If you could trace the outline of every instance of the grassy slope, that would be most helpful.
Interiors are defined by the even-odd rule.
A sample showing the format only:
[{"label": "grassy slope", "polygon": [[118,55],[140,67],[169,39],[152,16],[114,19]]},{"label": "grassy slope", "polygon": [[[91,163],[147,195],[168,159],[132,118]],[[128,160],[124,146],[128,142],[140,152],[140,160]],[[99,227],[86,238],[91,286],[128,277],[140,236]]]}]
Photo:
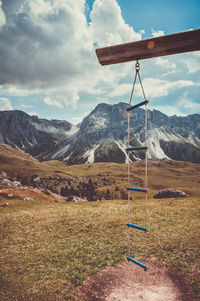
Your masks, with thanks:
[{"label": "grassy slope", "polygon": [[[1,170],[8,172],[13,175],[16,173],[27,176],[37,175],[41,177],[46,177],[53,176],[57,177],[61,176],[66,178],[73,177],[79,178],[86,177],[91,177],[95,180],[100,180],[106,182],[102,179],[106,177],[109,182],[116,181],[116,185],[126,185],[127,179],[127,164],[107,163],[86,164],[78,165],[67,166],[66,163],[59,161],[40,162],[34,158],[20,150],[17,150],[0,144],[0,158]],[[198,193],[198,189],[196,189],[196,183],[200,183],[198,176],[200,172],[199,168],[199,164],[195,164],[187,162],[163,160],[156,160],[150,163],[148,175],[150,187],[156,190],[168,186],[177,186],[182,187],[182,189],[186,188],[190,193]],[[137,184],[137,183],[142,185],[144,173],[143,168],[143,162],[136,162],[132,164],[132,174],[133,182]],[[187,188],[185,184],[185,178],[187,181]]]},{"label": "grassy slope", "polygon": [[[127,200],[116,200],[90,203],[74,204],[64,203],[26,202],[21,200],[11,199],[9,207],[0,208],[0,289],[0,300],[73,300],[73,290],[87,277],[100,271],[108,264],[114,264],[124,259],[127,253],[127,230],[125,224],[127,220]],[[199,224],[200,220],[199,201],[199,165],[190,163],[163,161],[152,161],[149,170],[149,186],[151,190],[149,197],[149,214],[150,232],[146,235],[137,231],[132,231],[132,255],[141,259],[144,255],[145,238],[147,238],[147,256],[166,262],[182,271],[186,278],[186,283],[189,287],[188,291],[191,295],[186,296],[186,301],[198,299],[198,284],[200,280],[200,259]],[[29,157],[24,157],[19,153],[11,154],[6,164],[6,152],[1,165],[1,170],[21,173],[27,175],[37,174],[41,176],[60,175],[68,177],[91,178],[105,185],[99,189],[109,189],[114,193],[116,185],[124,189],[127,179],[127,167],[122,164],[107,163],[89,164],[68,167],[63,163],[55,161],[40,163]],[[166,187],[172,187],[180,189],[189,193],[191,197],[183,199],[170,199],[156,200],[151,197],[158,190]],[[142,225],[144,218],[144,209],[143,194],[134,194],[131,210],[135,222]],[[142,162],[133,163],[133,185],[143,185],[143,177]]]},{"label": "grassy slope", "polygon": [[[114,264],[123,260],[127,254],[127,232],[125,224],[127,219],[127,210],[126,201],[121,200],[79,204],[59,203],[29,203],[13,199],[11,207],[1,208],[1,221],[0,228],[1,236],[0,267],[1,289],[0,296],[1,300],[73,300],[73,290],[87,277],[98,272],[109,264]],[[198,283],[200,279],[199,271],[200,267],[198,262],[200,245],[199,240],[199,199],[195,197],[182,199],[156,200],[150,199],[149,203],[150,227],[151,231],[147,235],[147,256],[156,258],[176,267],[184,273],[191,297],[187,296],[186,300],[195,300],[198,294]],[[133,230],[132,245],[132,256],[142,258],[144,254],[145,235]],[[141,201],[137,199],[131,207],[136,223],[142,224],[143,210]]]},{"label": "grassy slope", "polygon": [[[88,164],[68,166],[64,162],[56,161],[40,162],[22,151],[10,148],[6,149],[4,146],[0,145],[0,158],[1,170],[7,172],[12,176],[19,174],[23,176],[31,177],[33,175],[37,175],[40,177],[48,177],[53,176],[58,178],[61,176],[64,178],[74,178],[79,180],[91,178],[93,181],[97,181],[101,186],[98,190],[105,190],[110,189],[113,193],[116,186],[125,189],[127,185],[127,164],[107,163]],[[148,179],[149,187],[151,190],[150,196],[152,196],[160,189],[169,187],[179,189],[181,189],[191,195],[199,195],[199,179],[200,171],[199,164],[195,164],[187,162],[163,160],[154,160],[149,163],[150,165],[148,169]],[[144,162],[136,162],[132,164],[131,171],[131,177],[133,185],[143,186],[144,180]]]}]

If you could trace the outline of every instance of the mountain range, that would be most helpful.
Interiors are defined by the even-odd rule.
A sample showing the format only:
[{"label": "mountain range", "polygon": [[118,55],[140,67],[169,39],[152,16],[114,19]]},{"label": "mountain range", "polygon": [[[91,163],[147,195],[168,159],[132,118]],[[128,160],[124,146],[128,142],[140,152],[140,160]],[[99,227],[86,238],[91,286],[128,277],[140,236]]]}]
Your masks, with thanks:
[{"label": "mountain range", "polygon": [[[127,143],[127,115],[126,110],[129,104],[121,103],[113,105],[101,103],[86,117],[83,120],[81,124],[74,125],[66,121],[41,119],[36,116],[31,116],[21,111],[0,111],[0,142],[21,149],[42,161],[47,160],[62,160],[70,164],[101,162],[127,162],[127,155],[126,151]],[[195,114],[182,117],[172,116],[170,117],[156,110],[148,110],[148,158],[163,158],[200,163],[200,114]],[[144,109],[138,108],[130,113],[130,130],[131,146],[139,146],[144,145]],[[139,160],[144,158],[144,151],[131,153],[130,157],[132,161]]]}]

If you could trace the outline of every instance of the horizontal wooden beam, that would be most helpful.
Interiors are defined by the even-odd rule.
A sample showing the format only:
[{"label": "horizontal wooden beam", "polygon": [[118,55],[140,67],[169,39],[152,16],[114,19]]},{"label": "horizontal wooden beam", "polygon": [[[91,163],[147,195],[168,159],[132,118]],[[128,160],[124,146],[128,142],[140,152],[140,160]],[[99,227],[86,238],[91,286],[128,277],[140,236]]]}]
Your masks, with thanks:
[{"label": "horizontal wooden beam", "polygon": [[122,44],[103,48],[96,49],[96,53],[100,64],[105,65],[115,64],[125,62],[150,58],[169,55],[200,50],[200,29],[196,29],[198,30],[193,30],[154,38],[135,42]]}]

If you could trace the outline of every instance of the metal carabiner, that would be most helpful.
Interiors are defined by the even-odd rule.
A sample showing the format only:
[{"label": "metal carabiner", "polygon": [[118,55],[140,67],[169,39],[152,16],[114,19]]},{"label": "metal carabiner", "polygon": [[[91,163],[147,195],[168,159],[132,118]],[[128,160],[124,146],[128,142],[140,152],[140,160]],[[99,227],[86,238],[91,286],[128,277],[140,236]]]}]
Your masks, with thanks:
[{"label": "metal carabiner", "polygon": [[137,59],[135,66],[136,71],[137,73],[140,69],[140,65]]}]

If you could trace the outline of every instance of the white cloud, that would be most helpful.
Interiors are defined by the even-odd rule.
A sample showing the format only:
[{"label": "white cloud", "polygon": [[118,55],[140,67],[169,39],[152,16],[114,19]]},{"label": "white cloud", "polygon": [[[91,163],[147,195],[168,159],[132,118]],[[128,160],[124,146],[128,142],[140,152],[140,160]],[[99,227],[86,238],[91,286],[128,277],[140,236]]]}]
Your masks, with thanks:
[{"label": "white cloud", "polygon": [[[46,96],[44,99],[44,103],[50,106],[52,106],[56,107],[60,109],[66,108],[67,106],[71,106],[75,108],[76,108],[77,104],[79,100],[79,96],[76,93],[76,91],[73,91],[73,90],[68,93],[67,94],[66,92],[67,96],[63,95],[59,94],[61,95],[52,94],[52,96]],[[64,90],[63,94],[65,92]]]},{"label": "white cloud", "polygon": [[10,110],[14,109],[12,107],[12,106],[11,102],[8,98],[2,97],[0,99],[0,107],[1,111]]},{"label": "white cloud", "polygon": [[24,103],[22,103],[21,102],[20,107],[24,109],[33,108],[33,105],[28,104]]},{"label": "white cloud", "polygon": [[[33,90],[27,89],[20,87],[19,87],[16,85],[4,85],[6,86],[1,86],[2,93],[5,94],[12,96],[28,96],[32,94],[33,92]],[[34,89],[34,93],[41,93],[41,90],[37,90],[39,89],[35,90]]]},{"label": "white cloud", "polygon": [[200,70],[200,51],[195,51],[197,52],[190,53],[190,55],[187,55],[187,60],[186,58],[185,63],[190,73],[194,73]]},{"label": "white cloud", "polygon": [[[68,0],[64,1],[57,1],[31,0],[27,1],[23,0],[21,5],[15,13],[10,17],[8,26],[5,26],[0,34],[1,40],[5,42],[0,44],[0,48],[3,58],[0,79],[1,85],[10,84],[29,89],[47,89],[53,86],[58,88],[64,86],[67,80],[70,85],[75,77],[82,75],[82,64],[84,56],[88,56],[88,43],[92,44],[88,37],[87,25],[86,18],[84,14],[84,0],[80,0],[72,1]],[[7,14],[14,3],[5,6]]]},{"label": "white cloud", "polygon": [[[0,54],[0,62],[1,66],[0,81],[2,95],[23,96],[34,95],[36,100],[38,95],[43,99],[45,104],[62,110],[70,106],[77,109],[80,98],[84,94],[84,101],[89,103],[85,110],[93,106],[101,100],[112,98],[125,95],[130,95],[132,86],[133,67],[134,63],[121,64],[103,67],[99,65],[95,52],[94,42],[98,47],[140,40],[145,31],[142,29],[136,32],[133,27],[125,23],[119,6],[116,0],[95,0],[90,15],[91,23],[87,23],[85,12],[88,7],[85,0],[53,0],[49,1],[43,0],[16,0],[14,1],[3,1],[2,10],[0,4],[0,17],[3,16],[0,23],[4,24],[0,31]],[[142,77],[146,94],[152,97],[166,96],[178,89],[185,87],[193,89],[194,83],[194,73],[200,70],[199,53],[195,53],[173,56],[173,58],[156,58],[142,62]],[[165,35],[163,30],[152,30],[152,36]],[[141,95],[137,84],[136,89],[136,95]]]},{"label": "white cloud", "polygon": [[86,112],[85,112],[79,116],[78,117],[76,116],[77,117],[72,117],[70,121],[72,124],[76,124],[81,123],[84,118],[89,115],[90,112],[88,111]]},{"label": "white cloud", "polygon": [[136,33],[132,27],[125,23],[123,17],[122,19],[121,10],[116,0],[96,0],[94,3],[92,12],[90,13],[91,21],[90,28],[94,42],[97,42],[99,47],[114,45],[132,41],[141,40],[142,35],[143,31]]},{"label": "white cloud", "polygon": [[31,116],[38,116],[38,113],[36,112],[29,112],[27,113]]},{"label": "white cloud", "polygon": [[200,112],[200,103],[195,103],[189,96],[188,98],[188,93],[184,93],[184,94],[179,101],[176,102],[174,106],[173,102],[172,105],[170,105],[166,104],[165,106],[161,105],[160,106],[158,105],[155,106],[151,104],[151,109],[154,109],[159,110],[170,116],[174,115],[181,116],[185,116],[189,114],[194,114]]},{"label": "white cloud", "polygon": [[55,100],[53,100],[49,97],[45,97],[44,102],[46,104],[50,106],[54,106],[59,108],[62,109],[63,107],[63,106],[59,101]]},{"label": "white cloud", "polygon": [[131,65],[126,63],[122,66],[111,66],[107,68],[103,68],[99,64],[95,52],[94,41],[100,45],[122,43],[141,39],[143,31],[136,33],[132,27],[125,23],[122,17],[120,8],[116,0],[95,0],[91,14],[91,22],[88,26],[85,14],[85,0],[54,0],[50,1],[40,0],[19,0],[17,6],[15,1],[4,4],[5,11],[9,21],[0,33],[0,37],[3,42],[0,45],[0,51],[5,58],[1,62],[0,84],[6,90],[8,95],[25,95],[44,93],[48,99],[44,103],[61,108],[68,106],[76,107],[82,92],[94,95],[100,95],[111,91],[113,86],[119,82],[119,80],[125,76]]},{"label": "white cloud", "polygon": [[0,1],[0,31],[1,29],[6,23],[6,19],[5,14],[2,8],[2,1]]},{"label": "white cloud", "polygon": [[164,36],[165,34],[166,33],[162,30],[154,31],[152,28],[152,36],[155,37]]},{"label": "white cloud", "polygon": [[[166,96],[170,93],[175,89],[182,89],[180,88],[195,86],[195,84],[193,81],[185,80],[177,80],[172,82],[172,81],[167,80],[163,80],[155,78],[146,78],[148,79],[144,79],[143,83],[146,93],[146,95],[150,95],[152,97],[157,97]],[[137,83],[136,91],[136,95],[141,96],[141,90],[138,84]]]},{"label": "white cloud", "polygon": [[164,58],[157,57],[156,59],[155,57],[154,63],[158,65],[167,69],[174,70],[176,69],[176,64],[174,62],[170,62],[168,59]]},{"label": "white cloud", "polygon": [[164,107],[162,106],[157,105],[155,106],[151,104],[151,110],[155,109],[160,111],[169,116],[177,115],[178,116],[185,115],[187,114],[183,114],[183,113],[180,109],[175,106],[165,105]]},{"label": "white cloud", "polygon": [[[165,80],[154,78],[147,78],[143,80],[143,85],[145,90],[146,96],[155,97],[167,96],[172,90],[177,89],[182,89],[180,88],[195,86],[195,83],[191,81],[185,80],[181,80],[173,81]],[[132,84],[123,84],[116,86],[116,88],[108,95],[111,97],[122,96],[128,94],[130,95],[131,93],[132,88]],[[133,98],[134,96],[139,97],[143,96],[140,84],[137,81],[135,88]]]},{"label": "white cloud", "polygon": [[178,105],[182,110],[183,111],[187,112],[187,114],[191,114],[198,113],[200,112],[200,103],[196,103],[192,101],[192,100],[188,98],[190,97],[185,97],[182,99],[181,100]]},{"label": "white cloud", "polygon": [[200,51],[196,51],[192,53],[192,56],[195,57],[200,58]]},{"label": "white cloud", "polygon": [[127,94],[131,94],[132,84],[123,84],[119,85],[114,89],[113,90],[109,95],[111,97],[122,96]]}]

